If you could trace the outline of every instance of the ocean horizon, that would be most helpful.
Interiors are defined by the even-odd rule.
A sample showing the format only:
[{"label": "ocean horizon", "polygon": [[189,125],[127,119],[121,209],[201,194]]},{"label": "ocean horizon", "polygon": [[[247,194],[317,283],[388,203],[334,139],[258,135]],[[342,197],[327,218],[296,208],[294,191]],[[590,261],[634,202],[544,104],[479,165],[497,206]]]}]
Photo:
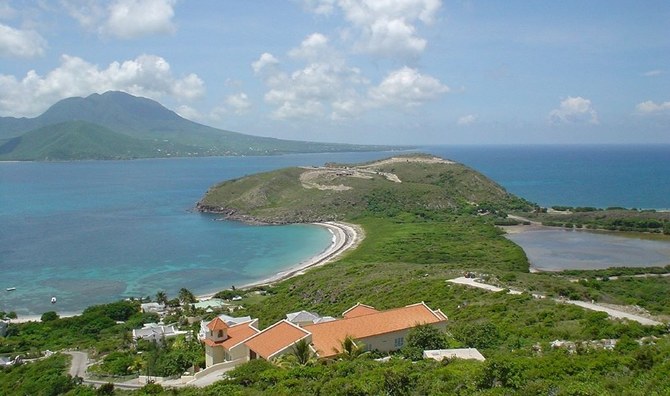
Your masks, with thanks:
[{"label": "ocean horizon", "polygon": [[[288,166],[305,165],[322,165],[327,162],[357,163],[391,156],[394,152],[360,153],[299,154],[270,157],[215,157],[135,160],[129,161],[21,162],[0,162],[0,269],[2,273],[0,311],[17,311],[19,316],[39,314],[46,311],[76,312],[90,305],[114,301],[122,298],[153,296],[161,289],[173,298],[182,286],[201,294],[265,279],[323,251],[332,242],[328,230],[313,225],[255,226],[226,221],[216,221],[216,216],[193,212],[194,205],[212,185],[225,180]],[[544,206],[554,205],[670,209],[670,145],[640,146],[590,146],[429,146],[419,150],[463,163],[485,174],[513,193]],[[59,298],[56,306],[50,303],[51,295]],[[7,287],[16,287],[16,291],[6,292]]]}]

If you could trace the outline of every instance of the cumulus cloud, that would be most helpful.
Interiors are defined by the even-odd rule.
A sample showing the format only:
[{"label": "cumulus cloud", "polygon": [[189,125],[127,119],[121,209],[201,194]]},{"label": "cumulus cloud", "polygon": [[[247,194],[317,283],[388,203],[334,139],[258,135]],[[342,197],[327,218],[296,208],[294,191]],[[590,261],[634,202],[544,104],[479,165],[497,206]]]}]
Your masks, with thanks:
[{"label": "cumulus cloud", "polygon": [[391,105],[405,107],[412,107],[420,105],[428,101],[435,99],[442,94],[449,92],[449,88],[437,79],[431,76],[421,74],[415,69],[406,67],[393,71],[377,86],[370,89],[369,96],[375,106],[382,106]]},{"label": "cumulus cloud", "polygon": [[242,92],[227,96],[225,100],[225,105],[230,108],[233,113],[239,115],[247,113],[251,109],[252,105],[251,102],[246,94]]},{"label": "cumulus cloud", "polygon": [[[261,55],[258,60],[254,61],[251,65],[253,70],[256,74],[260,74],[270,69],[274,69],[279,63],[278,59],[271,54],[266,52]],[[273,70],[270,70],[271,73]]]},{"label": "cumulus cloud", "polygon": [[331,14],[336,7],[340,10],[351,27],[346,33],[353,38],[354,49],[359,52],[385,57],[415,57],[422,54],[428,42],[418,34],[416,24],[420,22],[426,25],[431,24],[441,6],[441,0],[306,0],[304,4],[306,9],[318,14]]},{"label": "cumulus cloud", "polygon": [[459,125],[463,126],[467,126],[472,124],[477,121],[477,116],[472,114],[468,114],[470,115],[465,115],[458,118],[457,123]]},{"label": "cumulus cloud", "polygon": [[111,90],[118,90],[159,100],[164,97],[172,97],[179,101],[188,101],[201,97],[205,90],[203,81],[196,74],[190,74],[180,79],[174,76],[167,61],[161,57],[153,55],[142,55],[133,60],[111,63],[108,67],[103,69],[78,57],[63,55],[59,66],[42,77],[32,69],[21,79],[11,75],[0,74],[0,114],[15,116],[36,116],[55,102],[66,97],[85,96],[95,92],[100,93]]},{"label": "cumulus cloud", "polygon": [[46,40],[37,32],[30,30],[22,30],[13,28],[4,24],[0,24],[0,56],[7,57],[31,58],[43,55],[46,47]]},{"label": "cumulus cloud", "polygon": [[289,56],[299,59],[303,59],[309,61],[317,61],[328,55],[329,49],[328,42],[328,38],[322,34],[318,33],[314,33],[307,37],[300,45],[300,46],[289,51]]},{"label": "cumulus cloud", "polygon": [[652,101],[646,101],[636,105],[636,112],[643,115],[660,114],[670,114],[670,101],[661,103],[656,103]]},{"label": "cumulus cloud", "polygon": [[552,110],[549,114],[549,118],[550,122],[555,124],[568,123],[583,123],[598,124],[599,122],[597,114],[594,108],[593,108],[590,100],[580,97],[569,97],[561,102],[559,108]]},{"label": "cumulus cloud", "polygon": [[156,34],[173,33],[176,29],[173,21],[175,0],[114,0],[107,7],[95,0],[61,0],[61,4],[67,12],[85,28],[97,31],[102,34],[124,39],[129,39]]},{"label": "cumulus cloud", "polygon": [[269,53],[262,54],[258,60],[252,63],[252,68],[256,74],[262,77],[268,89],[264,97],[265,102],[273,106],[272,117],[278,119],[300,119],[316,117],[321,118],[326,117],[337,119],[354,116],[354,104],[358,99],[357,87],[366,84],[366,80],[362,78],[358,69],[347,66],[345,60],[328,44],[328,38],[321,34],[315,33],[306,37],[299,46],[289,51],[289,55],[295,59],[306,61],[306,65],[290,73],[282,72],[279,60]]}]

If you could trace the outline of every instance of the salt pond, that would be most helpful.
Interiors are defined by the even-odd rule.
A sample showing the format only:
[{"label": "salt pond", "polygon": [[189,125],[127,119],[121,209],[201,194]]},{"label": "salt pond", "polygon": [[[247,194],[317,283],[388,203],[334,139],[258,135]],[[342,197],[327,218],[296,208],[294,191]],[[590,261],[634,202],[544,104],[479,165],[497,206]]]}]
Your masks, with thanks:
[{"label": "salt pond", "polygon": [[612,267],[640,267],[665,266],[670,264],[670,241],[639,238],[606,232],[599,232],[542,227],[528,227],[525,231],[506,234],[507,238],[513,241],[523,248],[531,264],[531,268],[542,271],[556,271],[574,269],[602,269]]}]

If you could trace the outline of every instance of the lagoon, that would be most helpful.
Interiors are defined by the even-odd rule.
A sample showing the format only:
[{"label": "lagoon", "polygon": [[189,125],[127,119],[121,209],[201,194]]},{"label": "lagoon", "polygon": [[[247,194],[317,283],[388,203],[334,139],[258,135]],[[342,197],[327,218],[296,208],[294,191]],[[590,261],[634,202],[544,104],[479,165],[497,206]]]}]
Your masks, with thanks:
[{"label": "lagoon", "polygon": [[532,226],[526,231],[510,233],[505,236],[523,248],[529,260],[532,269],[542,271],[578,270],[606,269],[612,267],[649,267],[670,265],[670,240],[655,240],[609,232],[601,232]]}]

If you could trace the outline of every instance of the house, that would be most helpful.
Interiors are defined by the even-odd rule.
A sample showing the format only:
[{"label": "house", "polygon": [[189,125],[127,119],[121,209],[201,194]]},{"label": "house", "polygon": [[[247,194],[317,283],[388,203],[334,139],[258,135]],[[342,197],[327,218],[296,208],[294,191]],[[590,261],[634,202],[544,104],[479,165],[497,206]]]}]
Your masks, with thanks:
[{"label": "house", "polygon": [[165,305],[160,303],[154,302],[150,302],[148,303],[142,303],[140,307],[141,307],[141,311],[145,313],[157,313],[159,314],[164,312],[165,310]]},{"label": "house", "polygon": [[[221,314],[217,316],[230,327],[235,325],[250,322],[254,322],[250,325],[255,328],[258,328],[258,319],[253,319],[249,316],[241,317],[233,317],[225,314]],[[208,324],[212,321],[200,321],[200,330],[198,334],[198,340],[204,341],[209,331]]]},{"label": "house", "polygon": [[211,309],[217,309],[224,308],[228,306],[228,304],[224,302],[224,300],[216,298],[211,298],[211,299],[200,301],[192,304],[192,307],[196,309],[202,309],[206,310]]},{"label": "house", "polygon": [[249,360],[261,358],[269,361],[286,353],[291,352],[294,345],[298,342],[304,339],[311,344],[311,334],[304,329],[286,320],[278,322],[259,333],[244,342],[249,351]]},{"label": "house", "polygon": [[251,320],[247,322],[228,324],[219,317],[218,317],[207,324],[207,332],[204,339],[206,363],[206,368],[215,364],[242,359],[248,360],[249,354],[249,350],[244,341],[261,332],[256,328],[257,320]]},{"label": "house", "polygon": [[343,319],[303,326],[303,328],[312,334],[312,344],[319,357],[332,357],[338,354],[341,348],[341,342],[348,336],[365,345],[366,350],[377,350],[383,352],[388,352],[402,348],[409,330],[418,325],[428,324],[445,331],[448,318],[439,310],[432,310],[424,302],[381,312],[372,307],[360,304],[354,306],[343,313]]},{"label": "house", "polygon": [[341,320],[330,317],[321,318],[310,312],[302,311],[286,315],[293,320],[284,319],[261,331],[257,330],[257,320],[239,323],[229,322],[219,317],[207,323],[204,340],[206,352],[206,363],[207,367],[220,363],[239,360],[240,362],[259,358],[270,360],[292,351],[293,346],[299,341],[304,340],[309,343],[312,350],[318,357],[332,357],[338,355],[342,340],[349,336],[364,344],[367,350],[376,350],[384,352],[396,350],[401,348],[410,329],[418,325],[427,324],[444,331],[448,318],[439,310],[432,310],[424,302],[403,307],[379,312],[373,307],[361,304],[357,304],[344,312]]},{"label": "house", "polygon": [[146,323],[143,328],[139,329],[133,329],[132,332],[133,339],[136,340],[142,339],[144,340],[160,342],[164,339],[176,336],[182,334],[189,333],[186,331],[179,331],[172,325],[167,326],[154,323]]},{"label": "house", "polygon": [[320,317],[318,314],[302,310],[300,311],[286,314],[286,320],[294,324],[301,326],[307,324],[312,324],[316,321],[320,319]]}]

